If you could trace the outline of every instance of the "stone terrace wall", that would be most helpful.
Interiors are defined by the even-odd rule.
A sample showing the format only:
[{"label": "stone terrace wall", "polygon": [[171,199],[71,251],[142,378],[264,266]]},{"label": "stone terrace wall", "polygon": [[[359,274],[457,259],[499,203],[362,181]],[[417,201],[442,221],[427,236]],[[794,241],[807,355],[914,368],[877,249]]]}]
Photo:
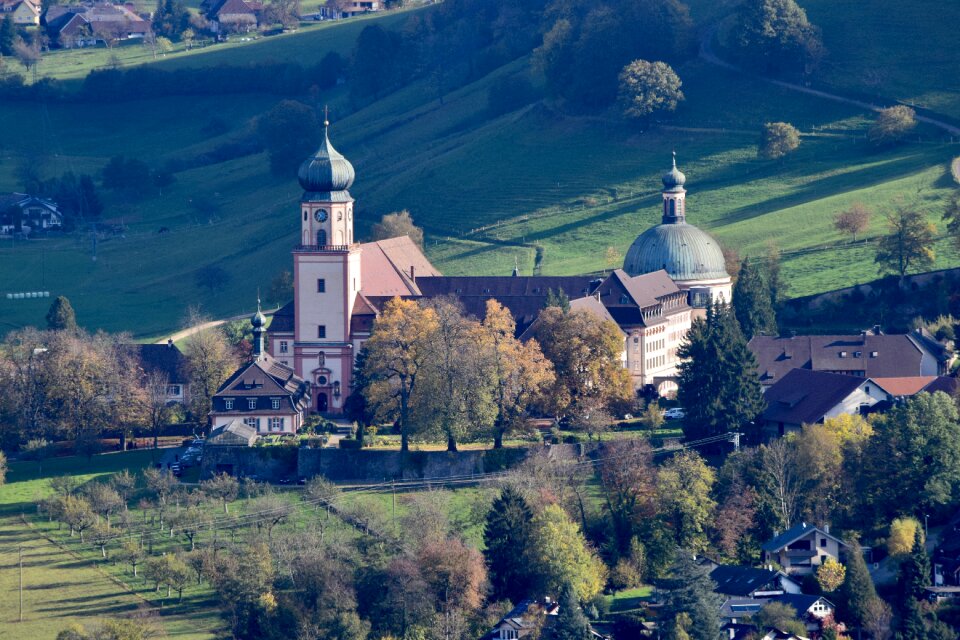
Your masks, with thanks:
[{"label": "stone terrace wall", "polygon": [[435,451],[414,451],[403,453],[396,451],[299,448],[295,450],[287,447],[228,447],[206,446],[201,471],[201,478],[208,478],[219,470],[238,476],[256,475],[261,480],[277,481],[284,478],[309,478],[319,474],[333,481],[376,482],[395,480],[427,479],[490,473],[505,470],[519,463],[534,452],[543,451],[552,457],[579,457],[587,454],[589,447],[577,444],[565,444],[546,447],[514,448],[495,450],[466,450],[457,452]]}]

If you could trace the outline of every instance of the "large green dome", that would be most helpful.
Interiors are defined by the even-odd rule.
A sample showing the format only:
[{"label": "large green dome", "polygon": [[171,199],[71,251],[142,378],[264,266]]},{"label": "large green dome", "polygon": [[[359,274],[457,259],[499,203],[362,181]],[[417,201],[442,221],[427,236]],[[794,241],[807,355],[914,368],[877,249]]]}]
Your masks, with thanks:
[{"label": "large green dome", "polygon": [[674,281],[706,280],[728,278],[722,251],[718,242],[707,233],[690,224],[682,222],[658,225],[645,231],[637,237],[627,252],[623,268],[631,277],[664,269]]}]

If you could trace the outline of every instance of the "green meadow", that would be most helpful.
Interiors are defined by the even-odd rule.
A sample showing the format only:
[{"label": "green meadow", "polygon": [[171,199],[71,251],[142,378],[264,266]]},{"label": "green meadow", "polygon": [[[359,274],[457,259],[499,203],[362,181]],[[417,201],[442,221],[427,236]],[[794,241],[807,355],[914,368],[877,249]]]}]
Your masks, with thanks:
[{"label": "green meadow", "polygon": [[[547,100],[495,117],[487,107],[490,87],[500,76],[525,72],[529,61],[522,58],[439,99],[427,82],[415,82],[363,108],[352,111],[343,86],[310,99],[318,107],[330,103],[334,114],[332,141],[357,167],[353,188],[361,234],[387,212],[408,208],[427,233],[427,254],[445,274],[508,274],[517,263],[522,273],[569,274],[605,270],[610,246],[623,255],[635,236],[658,221],[659,180],[674,149],[687,178],[689,219],[744,255],[758,255],[774,244],[782,251],[790,295],[805,295],[876,278],[872,240],[885,231],[883,215],[899,203],[921,208],[938,224],[946,199],[956,187],[947,168],[960,149],[932,127],[920,126],[916,140],[878,151],[864,141],[873,114],[694,61],[678,68],[687,100],[664,123],[646,128],[622,121],[614,111],[571,117]],[[69,296],[83,325],[152,337],[177,327],[189,304],[220,317],[249,312],[276,272],[290,267],[290,249],[297,239],[299,187],[294,176],[272,176],[264,153],[178,171],[174,186],[131,203],[104,191],[105,221],[125,226],[125,233],[93,239],[90,233],[27,242],[0,240],[0,293],[39,290]],[[249,95],[174,97],[114,104],[0,103],[0,127],[0,192],[18,189],[17,168],[22,162],[41,162],[45,173],[96,172],[114,155],[135,156],[156,167],[172,159],[193,158],[220,146],[280,99],[275,96]],[[917,26],[902,2],[894,12],[852,2],[805,1],[812,20],[822,25],[828,53],[819,82],[863,95],[871,66],[884,69],[889,80],[873,90],[954,113],[956,52],[948,46],[950,19],[924,24],[937,34],[915,48]],[[310,65],[332,50],[348,56],[358,31],[367,24],[399,25],[405,15],[392,14],[301,29],[296,33],[172,54],[152,64],[170,67],[294,59]],[[757,160],[756,144],[761,124],[776,120],[792,122],[803,134],[800,150],[780,163]],[[859,200],[875,211],[865,243],[854,245],[832,228],[833,215]],[[0,300],[1,330],[41,322],[49,300]],[[197,270],[212,264],[230,274],[227,283],[211,291],[196,280]],[[697,1],[690,10],[702,25],[722,16],[727,5]],[[947,239],[938,242],[936,268],[960,265],[960,256]],[[220,136],[205,133],[213,117],[232,128]],[[869,28],[850,28],[870,12]],[[943,57],[953,66],[947,72],[937,61]],[[911,0],[906,4],[919,11],[923,2]]]}]

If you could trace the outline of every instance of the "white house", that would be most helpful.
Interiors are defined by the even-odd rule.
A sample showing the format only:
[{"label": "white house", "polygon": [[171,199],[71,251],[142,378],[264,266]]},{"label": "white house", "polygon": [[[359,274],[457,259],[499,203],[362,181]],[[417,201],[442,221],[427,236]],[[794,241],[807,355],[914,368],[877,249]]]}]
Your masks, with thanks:
[{"label": "white house", "polygon": [[821,528],[804,522],[796,525],[775,537],[761,546],[764,563],[777,563],[787,575],[802,575],[811,574],[829,558],[839,561],[842,547],[846,547],[845,543],[829,533],[829,527]]}]

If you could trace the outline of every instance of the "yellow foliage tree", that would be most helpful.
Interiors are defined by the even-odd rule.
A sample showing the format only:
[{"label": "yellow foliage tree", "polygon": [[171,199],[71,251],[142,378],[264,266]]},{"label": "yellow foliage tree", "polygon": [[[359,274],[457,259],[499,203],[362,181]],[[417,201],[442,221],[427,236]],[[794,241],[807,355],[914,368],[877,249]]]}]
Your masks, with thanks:
[{"label": "yellow foliage tree", "polygon": [[887,545],[888,553],[892,556],[904,555],[910,552],[913,546],[917,530],[921,526],[917,519],[911,517],[895,518],[891,524]]},{"label": "yellow foliage tree", "polygon": [[816,578],[818,583],[824,592],[829,593],[835,591],[844,581],[846,574],[846,568],[839,562],[833,558],[829,558],[817,569]]},{"label": "yellow foliage tree", "polygon": [[534,520],[534,529],[531,544],[535,574],[541,577],[545,593],[559,593],[565,584],[570,584],[581,602],[588,601],[600,592],[606,580],[606,570],[602,561],[590,547],[582,534],[579,526],[558,505],[548,505]]}]

